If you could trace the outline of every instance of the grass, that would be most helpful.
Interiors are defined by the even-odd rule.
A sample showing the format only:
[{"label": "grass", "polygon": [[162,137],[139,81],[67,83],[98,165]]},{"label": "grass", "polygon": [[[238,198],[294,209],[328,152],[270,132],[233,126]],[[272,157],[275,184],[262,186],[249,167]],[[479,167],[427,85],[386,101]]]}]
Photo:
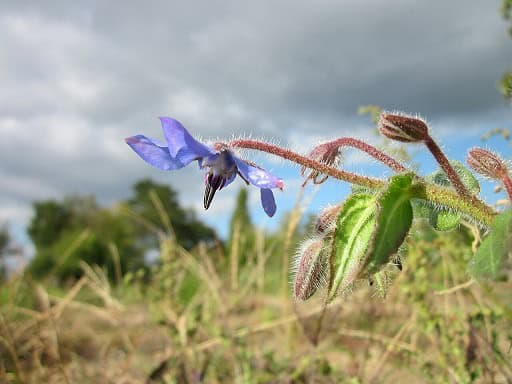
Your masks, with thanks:
[{"label": "grass", "polygon": [[393,278],[384,297],[366,282],[361,282],[351,293],[337,299],[324,310],[323,301],[324,292],[319,292],[308,302],[295,302],[291,296],[288,272],[289,259],[297,243],[297,228],[301,212],[296,207],[284,229],[271,236],[255,229],[251,250],[238,247],[237,242],[246,234],[236,228],[232,237],[236,243],[229,252],[202,244],[189,252],[175,242],[170,219],[162,212],[162,229],[158,229],[161,263],[150,272],[124,273],[118,269],[114,285],[101,268],[83,264],[83,277],[66,287],[56,287],[50,281],[37,282],[22,274],[14,276],[0,287],[0,382],[27,383],[331,383],[508,383],[512,382],[512,300],[510,279],[494,283],[477,283],[468,279],[465,269],[474,238],[466,227],[451,233],[434,233],[417,222],[403,258],[403,272],[391,267],[388,276]]}]

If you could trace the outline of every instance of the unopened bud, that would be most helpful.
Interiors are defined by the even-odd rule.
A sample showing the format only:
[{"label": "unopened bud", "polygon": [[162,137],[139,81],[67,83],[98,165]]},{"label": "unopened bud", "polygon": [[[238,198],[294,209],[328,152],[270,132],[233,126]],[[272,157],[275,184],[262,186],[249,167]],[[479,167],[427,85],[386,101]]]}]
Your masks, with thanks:
[{"label": "unopened bud", "polygon": [[[307,157],[311,159],[322,163],[330,166],[337,165],[340,160],[340,147],[333,142],[328,142],[317,146],[309,153]],[[321,184],[327,179],[327,175],[322,175],[317,171],[312,169],[307,176],[305,181],[303,187],[309,179],[312,179],[314,184]],[[307,167],[301,167],[301,175],[304,176],[306,175]]]},{"label": "unopened bud", "polygon": [[384,136],[390,139],[402,142],[412,143],[427,140],[429,137],[427,124],[422,119],[415,117],[404,115],[396,114],[382,113],[378,123],[378,129]]},{"label": "unopened bud", "polygon": [[320,234],[324,234],[335,231],[336,222],[339,214],[343,204],[338,204],[340,205],[330,206],[322,210],[318,216],[316,221],[315,228],[316,232]]},{"label": "unopened bud", "polygon": [[325,280],[325,272],[327,267],[324,252],[324,243],[323,239],[311,239],[304,242],[297,253],[297,261],[294,285],[294,295],[297,300],[307,300],[315,293],[318,288]]},{"label": "unopened bud", "polygon": [[493,152],[480,148],[474,148],[470,150],[469,149],[466,161],[469,166],[478,173],[491,179],[500,180],[507,175],[508,171],[506,164],[502,158]]}]

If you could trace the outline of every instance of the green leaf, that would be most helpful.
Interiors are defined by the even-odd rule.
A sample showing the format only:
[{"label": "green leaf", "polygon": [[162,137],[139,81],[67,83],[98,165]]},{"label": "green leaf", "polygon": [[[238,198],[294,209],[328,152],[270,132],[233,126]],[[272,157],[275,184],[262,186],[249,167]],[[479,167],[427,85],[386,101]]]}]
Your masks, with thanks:
[{"label": "green leaf", "polygon": [[[451,166],[452,166],[464,184],[472,194],[478,194],[480,191],[480,186],[478,181],[469,169],[466,168],[461,162],[457,161],[450,161]],[[451,187],[451,183],[449,179],[446,174],[442,170],[438,170],[431,175],[427,176],[427,180],[431,181],[438,185],[449,187]]]},{"label": "green leaf", "polygon": [[332,299],[337,293],[346,289],[359,275],[361,263],[366,253],[369,242],[372,236],[375,223],[375,215],[377,208],[376,197],[366,194],[351,194],[344,203],[337,220],[337,224],[333,239],[333,244],[331,254],[331,275],[332,282],[329,288],[329,299]]},{"label": "green leaf", "polygon": [[354,183],[351,187],[351,193],[354,194],[372,194],[376,191],[374,189],[359,185],[355,184]]},{"label": "green leaf", "polygon": [[509,257],[512,250],[512,210],[508,210],[495,217],[491,226],[489,235],[485,238],[469,263],[469,273],[475,278],[495,278],[500,271],[502,265],[505,258]]},{"label": "green leaf", "polygon": [[[420,208],[415,208],[415,217],[428,217],[430,223],[436,230],[443,231],[449,231],[455,229],[459,224],[462,217],[458,212],[455,212],[444,209],[437,209],[424,203]],[[471,171],[466,168],[460,161],[450,161],[450,163],[465,185],[472,194],[477,195],[480,191],[480,186],[478,181],[474,176]],[[434,183],[438,185],[452,188],[451,182],[443,170],[439,170],[426,177],[426,180]]]},{"label": "green leaf", "polygon": [[411,203],[413,174],[406,174],[392,177],[385,189],[377,195],[359,193],[350,195],[344,203],[337,219],[337,224],[333,239],[331,254],[331,281],[329,289],[329,299],[333,298],[337,293],[346,290],[357,278],[366,277],[380,270],[398,250],[410,228],[413,216]]},{"label": "green leaf", "polygon": [[414,218],[423,218],[428,219],[430,216],[433,208],[432,207],[427,201],[419,199],[412,199],[411,203],[413,208],[413,214]]},{"label": "green leaf", "polygon": [[403,242],[411,226],[412,222],[413,214],[411,202],[413,174],[406,174],[404,175],[398,175],[391,178],[387,187],[380,195],[377,202],[378,206],[373,234],[368,247],[365,263],[367,267],[367,273],[372,274],[378,272],[384,265],[388,263],[391,256],[396,253]]}]

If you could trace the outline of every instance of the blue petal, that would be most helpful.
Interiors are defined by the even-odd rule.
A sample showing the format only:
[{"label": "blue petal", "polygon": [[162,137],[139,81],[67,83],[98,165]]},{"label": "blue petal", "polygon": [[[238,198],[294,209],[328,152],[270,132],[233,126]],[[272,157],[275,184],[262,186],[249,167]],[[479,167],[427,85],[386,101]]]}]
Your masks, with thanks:
[{"label": "blue petal", "polygon": [[145,161],[155,167],[164,170],[173,170],[181,168],[185,165],[177,160],[172,158],[167,147],[162,145],[159,143],[142,135],[136,135],[125,139],[125,142]]},{"label": "blue petal", "polygon": [[251,165],[247,163],[243,160],[233,156],[234,161],[235,160],[238,170],[245,180],[251,184],[257,187],[262,188],[276,188],[283,189],[283,181],[279,178],[260,168]]},{"label": "blue petal", "polygon": [[229,176],[226,181],[223,187],[224,188],[226,187],[233,182],[236,177],[236,172],[235,172]]},{"label": "blue petal", "polygon": [[270,217],[271,217],[275,214],[276,210],[276,205],[275,200],[273,194],[273,192],[269,189],[262,188],[260,191],[261,196],[261,200],[262,206],[266,214]]},{"label": "blue petal", "polygon": [[192,161],[217,153],[214,150],[194,139],[181,123],[174,119],[167,117],[160,117],[161,122],[165,137],[168,144],[169,152],[172,157],[185,165],[189,164]]}]

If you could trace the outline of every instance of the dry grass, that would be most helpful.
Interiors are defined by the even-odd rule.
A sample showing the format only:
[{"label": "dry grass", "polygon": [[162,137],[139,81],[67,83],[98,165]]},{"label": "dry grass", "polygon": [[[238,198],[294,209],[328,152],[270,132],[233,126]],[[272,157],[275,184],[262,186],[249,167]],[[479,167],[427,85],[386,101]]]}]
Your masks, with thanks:
[{"label": "dry grass", "polygon": [[[483,285],[468,281],[463,269],[459,268],[471,246],[461,247],[457,236],[448,235],[432,240],[411,240],[403,271],[397,274],[385,298],[376,297],[374,288],[364,283],[350,294],[335,301],[324,312],[322,291],[306,303],[294,302],[286,285],[289,276],[284,273],[294,242],[293,237],[300,214],[297,210],[280,237],[268,238],[258,232],[253,250],[233,248],[229,256],[203,245],[189,253],[174,242],[171,222],[163,214],[164,230],[158,229],[162,263],[153,273],[149,284],[136,276],[116,276],[121,282],[113,287],[101,269],[83,264],[84,276],[65,290],[53,294],[51,284],[42,285],[20,275],[4,284],[0,320],[0,382],[37,383],[227,383],[365,383],[512,382],[510,340],[512,327],[510,283]],[[239,263],[241,253],[246,252],[244,264]]]}]

